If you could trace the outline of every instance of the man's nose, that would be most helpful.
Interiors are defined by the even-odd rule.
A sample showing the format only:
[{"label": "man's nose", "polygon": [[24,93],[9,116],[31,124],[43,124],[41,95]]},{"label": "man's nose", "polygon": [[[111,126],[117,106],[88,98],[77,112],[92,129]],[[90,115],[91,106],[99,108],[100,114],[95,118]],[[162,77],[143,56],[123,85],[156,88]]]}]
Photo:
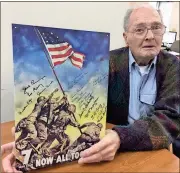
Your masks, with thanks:
[{"label": "man's nose", "polygon": [[154,39],[154,35],[151,29],[148,29],[147,31],[146,38],[147,40]]}]

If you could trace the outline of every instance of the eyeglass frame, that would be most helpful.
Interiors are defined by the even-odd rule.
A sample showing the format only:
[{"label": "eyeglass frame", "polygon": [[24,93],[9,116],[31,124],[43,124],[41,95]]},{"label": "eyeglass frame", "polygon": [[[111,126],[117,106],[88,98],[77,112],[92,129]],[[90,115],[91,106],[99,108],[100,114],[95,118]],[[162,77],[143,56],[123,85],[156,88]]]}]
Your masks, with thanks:
[{"label": "eyeglass frame", "polygon": [[[166,26],[160,23],[159,23],[163,28],[164,26],[164,32],[161,34],[154,34],[154,33],[152,27],[152,25],[149,29],[147,26],[142,26],[144,27],[146,32],[143,34],[141,35],[146,36],[148,32],[148,30],[152,30],[151,31],[153,34],[153,35],[157,35],[160,36],[164,35],[165,31],[166,33],[166,29],[167,27]],[[128,31],[129,33],[133,33],[135,36],[136,32],[134,31],[132,32]]]}]

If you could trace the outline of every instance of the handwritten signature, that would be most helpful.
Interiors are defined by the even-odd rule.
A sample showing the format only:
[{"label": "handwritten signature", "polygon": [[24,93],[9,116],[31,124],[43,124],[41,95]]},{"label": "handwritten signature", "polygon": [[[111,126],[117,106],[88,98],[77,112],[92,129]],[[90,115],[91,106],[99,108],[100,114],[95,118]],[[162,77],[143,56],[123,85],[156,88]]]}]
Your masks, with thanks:
[{"label": "handwritten signature", "polygon": [[32,103],[32,98],[27,101],[27,105],[23,107],[25,108],[21,109],[23,110],[19,112],[19,114],[23,114],[21,113],[25,111],[25,110],[28,106],[28,105]]},{"label": "handwritten signature", "polygon": [[[47,76],[44,76],[42,77],[36,81],[32,80],[31,79],[31,85],[28,85],[28,86],[22,88],[22,89],[24,92],[24,94],[28,94],[26,95],[30,96],[34,93],[26,91],[31,87],[32,84],[33,85],[37,83],[42,80],[45,80],[43,79]],[[41,84],[37,85],[39,86],[33,88],[33,92],[37,90],[37,89],[41,86],[45,87]]]},{"label": "handwritten signature", "polygon": [[[44,78],[47,76],[44,76],[42,77],[36,81],[32,80],[31,81],[29,85],[22,88],[22,89],[24,93],[24,95],[26,95],[30,97],[31,96],[37,91],[39,92],[35,93],[40,96],[48,87],[50,87],[53,82],[52,80],[49,84],[45,85],[44,85],[41,83],[39,82],[45,79]],[[21,112],[24,112],[27,107],[32,103],[32,98],[30,98],[27,102],[27,104],[23,107],[22,111],[18,112],[21,114],[23,113]],[[28,90],[32,89],[32,92],[28,91]],[[36,84],[38,86],[33,86]]]},{"label": "handwritten signature", "polygon": [[[88,73],[89,72],[85,72],[83,73],[82,73],[74,78],[74,80],[69,83],[68,86],[70,88],[71,88],[80,82],[80,80],[82,80]],[[81,89],[82,89],[82,88],[81,87]]]},{"label": "handwritten signature", "polygon": [[93,86],[97,85],[97,84],[102,82],[104,80],[108,78],[108,75],[106,74],[103,75],[98,77],[97,79],[93,80]]}]

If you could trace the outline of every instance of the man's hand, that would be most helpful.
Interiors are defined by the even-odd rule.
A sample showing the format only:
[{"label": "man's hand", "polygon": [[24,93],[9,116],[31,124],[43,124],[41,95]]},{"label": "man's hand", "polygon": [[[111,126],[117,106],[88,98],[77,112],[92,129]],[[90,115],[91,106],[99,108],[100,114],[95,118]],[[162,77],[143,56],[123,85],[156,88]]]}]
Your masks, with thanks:
[{"label": "man's hand", "polygon": [[[14,156],[13,151],[15,147],[15,142],[12,142],[5,144],[1,146],[1,157],[6,153],[11,153],[5,157],[2,161],[2,165],[5,173],[22,173],[21,171],[17,171],[15,167],[15,154]],[[14,130],[14,126],[12,129],[13,137],[15,133]]]},{"label": "man's hand", "polygon": [[88,163],[98,162],[105,161],[110,161],[114,159],[116,153],[120,146],[120,139],[118,135],[115,131],[111,130],[107,130],[106,133],[106,134],[103,139],[99,142],[95,144],[91,147],[83,151],[80,155],[81,157],[78,162],[79,164]]}]

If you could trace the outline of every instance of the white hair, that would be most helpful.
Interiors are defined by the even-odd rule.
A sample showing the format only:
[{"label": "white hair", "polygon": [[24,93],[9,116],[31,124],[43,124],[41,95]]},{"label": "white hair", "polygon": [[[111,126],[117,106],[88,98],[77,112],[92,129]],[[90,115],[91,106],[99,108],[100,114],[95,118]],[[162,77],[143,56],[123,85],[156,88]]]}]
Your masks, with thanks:
[{"label": "white hair", "polygon": [[163,22],[163,18],[160,10],[155,9],[155,8],[148,4],[140,4],[142,5],[138,5],[133,8],[127,10],[124,18],[124,23],[123,28],[124,26],[124,31],[128,31],[129,20],[131,15],[133,11],[141,8],[148,8],[156,10],[159,14],[161,19],[162,24]]}]

